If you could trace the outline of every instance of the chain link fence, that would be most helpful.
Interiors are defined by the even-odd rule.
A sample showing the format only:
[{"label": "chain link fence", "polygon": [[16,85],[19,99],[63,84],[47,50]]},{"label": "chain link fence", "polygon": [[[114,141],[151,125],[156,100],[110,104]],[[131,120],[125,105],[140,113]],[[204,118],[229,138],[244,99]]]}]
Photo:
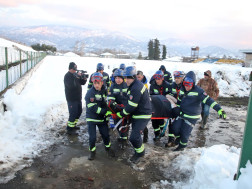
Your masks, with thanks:
[{"label": "chain link fence", "polygon": [[12,48],[8,47],[0,47],[0,94],[7,88],[16,81],[27,72],[43,59],[46,55],[46,53],[44,52],[28,51],[24,51],[15,46]]}]

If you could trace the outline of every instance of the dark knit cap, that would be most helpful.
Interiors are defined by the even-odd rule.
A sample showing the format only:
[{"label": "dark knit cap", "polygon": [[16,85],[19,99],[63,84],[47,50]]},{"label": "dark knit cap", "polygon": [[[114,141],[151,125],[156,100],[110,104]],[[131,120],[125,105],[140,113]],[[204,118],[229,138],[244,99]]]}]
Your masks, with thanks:
[{"label": "dark knit cap", "polygon": [[75,65],[77,65],[73,62],[70,62],[69,66],[69,70],[72,69],[76,70]]}]

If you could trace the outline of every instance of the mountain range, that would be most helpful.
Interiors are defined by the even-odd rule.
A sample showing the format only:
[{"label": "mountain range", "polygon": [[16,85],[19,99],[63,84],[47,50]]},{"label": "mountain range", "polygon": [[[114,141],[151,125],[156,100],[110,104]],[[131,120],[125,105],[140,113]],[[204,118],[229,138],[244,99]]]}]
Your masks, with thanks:
[{"label": "mountain range", "polygon": [[[16,41],[30,45],[38,43],[43,44],[51,45],[55,46],[59,50],[72,51],[78,43],[84,44],[85,48],[84,49],[85,52],[90,52],[105,49],[115,49],[118,51],[123,51],[128,53],[137,54],[140,52],[146,56],[148,51],[147,46],[149,40],[144,41],[128,35],[123,33],[110,31],[101,29],[94,29],[70,26],[43,25],[43,26],[15,27],[0,27],[0,37],[4,37],[8,39]],[[184,41],[179,39],[169,38],[171,39],[160,40],[160,44],[166,45],[167,49],[167,56],[191,56],[191,51],[192,43],[189,41]],[[199,53],[201,57],[209,56],[216,57],[222,57],[226,54],[226,57],[241,57],[242,55],[238,51],[234,51],[228,50],[224,48],[216,46],[200,47]]]}]

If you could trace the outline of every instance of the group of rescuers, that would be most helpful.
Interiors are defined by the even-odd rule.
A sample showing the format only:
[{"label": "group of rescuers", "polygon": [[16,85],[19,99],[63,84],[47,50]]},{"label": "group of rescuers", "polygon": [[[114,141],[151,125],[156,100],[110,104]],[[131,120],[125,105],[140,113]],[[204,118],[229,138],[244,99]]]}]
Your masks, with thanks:
[{"label": "group of rescuers", "polygon": [[[203,130],[206,126],[210,107],[217,111],[221,118],[226,119],[226,113],[216,101],[219,94],[218,86],[216,82],[211,76],[211,71],[204,72],[204,78],[199,81],[196,86],[196,77],[194,72],[190,71],[186,74],[182,71],[175,71],[173,74],[175,82],[173,82],[171,73],[167,71],[163,64],[159,70],[155,72],[150,81],[150,89],[148,90],[147,80],[142,71],[137,71],[134,66],[127,67],[122,63],[118,69],[114,69],[111,78],[104,70],[104,65],[98,62],[96,72],[91,75],[88,84],[88,90],[85,96],[86,106],[86,120],[88,128],[89,140],[89,160],[94,160],[96,153],[96,125],[98,128],[104,143],[105,149],[109,156],[115,156],[115,152],[111,148],[111,144],[109,132],[109,119],[113,119],[115,124],[120,125],[116,128],[119,134],[118,142],[124,144],[128,142],[129,126],[131,123],[131,131],[129,140],[133,147],[135,152],[130,159],[133,163],[138,163],[141,158],[145,155],[144,143],[148,142],[148,134],[147,123],[151,120],[154,131],[154,141],[158,141],[165,125],[164,119],[152,119],[152,110],[150,96],[154,95],[173,96],[172,117],[167,122],[170,120],[169,127],[168,141],[165,146],[168,147],[176,147],[173,151],[182,151],[187,145],[188,140],[192,130],[198,119],[202,116],[201,127]],[[67,127],[67,134],[73,134],[79,127],[76,126],[82,111],[82,85],[86,83],[88,78],[80,77],[82,73],[76,73],[77,69],[77,65],[72,61],[69,65],[69,70],[65,75],[64,79],[66,100],[68,105],[69,117]]]}]

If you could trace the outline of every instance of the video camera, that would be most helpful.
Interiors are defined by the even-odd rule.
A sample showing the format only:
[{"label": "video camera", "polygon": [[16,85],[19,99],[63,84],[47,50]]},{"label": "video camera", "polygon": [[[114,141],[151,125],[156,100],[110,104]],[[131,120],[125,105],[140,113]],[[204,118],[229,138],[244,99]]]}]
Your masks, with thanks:
[{"label": "video camera", "polygon": [[[89,76],[89,74],[87,74],[87,71],[81,70],[77,70],[75,76],[79,79],[87,79]],[[81,76],[77,75],[80,73],[81,73]]]}]

